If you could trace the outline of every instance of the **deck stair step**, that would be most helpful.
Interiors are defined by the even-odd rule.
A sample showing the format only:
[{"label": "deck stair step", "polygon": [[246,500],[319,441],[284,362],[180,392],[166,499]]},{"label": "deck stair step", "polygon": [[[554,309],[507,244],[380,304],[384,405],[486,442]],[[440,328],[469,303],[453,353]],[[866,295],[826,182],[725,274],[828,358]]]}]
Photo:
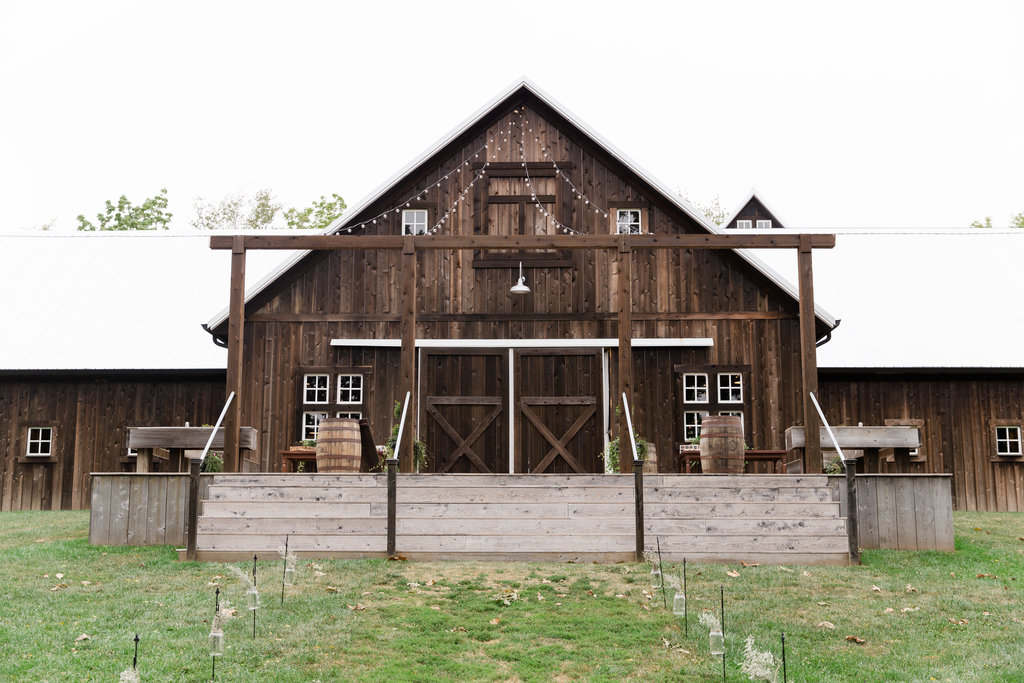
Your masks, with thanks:
[{"label": "deck stair step", "polygon": [[[399,475],[396,520],[397,552],[415,559],[446,559],[615,561],[632,559],[636,547],[632,475]],[[727,561],[847,564],[846,522],[825,476],[761,475],[658,475],[645,476],[645,536],[649,547],[659,542],[666,560]],[[198,558],[225,561],[278,550],[288,535],[290,548],[307,557],[382,557],[386,551],[387,488],[384,474],[334,475],[221,474],[214,477],[201,504],[197,535]]]}]

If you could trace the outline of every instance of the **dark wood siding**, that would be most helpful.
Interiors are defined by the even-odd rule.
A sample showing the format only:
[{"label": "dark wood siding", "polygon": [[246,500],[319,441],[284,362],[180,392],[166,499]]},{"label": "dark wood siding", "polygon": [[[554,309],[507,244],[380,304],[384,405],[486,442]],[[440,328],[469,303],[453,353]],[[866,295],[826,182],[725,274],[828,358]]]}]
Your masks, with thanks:
[{"label": "dark wood siding", "polygon": [[[821,371],[820,376],[821,405],[831,423],[839,425],[884,424],[886,420],[923,420],[921,454],[925,461],[910,464],[914,473],[952,473],[955,510],[1024,511],[1024,458],[997,457],[992,420],[1007,420],[1024,427],[1024,377],[1019,373],[956,374],[924,373],[879,374],[866,372],[837,372]],[[876,465],[867,462],[868,471],[895,472],[895,465],[883,460]]]},{"label": "dark wood siding", "polygon": [[[91,491],[90,472],[119,472],[134,465],[126,461],[127,426],[191,423],[195,425],[215,422],[224,400],[224,372],[186,375],[89,373],[8,374],[0,377],[0,434],[3,458],[0,468],[0,510],[84,509],[89,507]],[[28,426],[53,427],[53,457],[31,461],[25,457]]]}]

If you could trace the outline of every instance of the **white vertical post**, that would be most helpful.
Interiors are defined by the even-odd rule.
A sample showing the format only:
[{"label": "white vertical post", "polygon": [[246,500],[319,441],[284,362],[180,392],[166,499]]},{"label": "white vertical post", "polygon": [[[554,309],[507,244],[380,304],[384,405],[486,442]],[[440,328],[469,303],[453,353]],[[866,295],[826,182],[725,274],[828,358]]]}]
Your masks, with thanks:
[{"label": "white vertical post", "polygon": [[[631,446],[632,448],[633,460],[639,460],[638,456],[634,430],[631,419],[630,409],[625,391],[622,394],[624,410],[629,432]],[[621,438],[620,440],[620,453],[621,451]]]}]

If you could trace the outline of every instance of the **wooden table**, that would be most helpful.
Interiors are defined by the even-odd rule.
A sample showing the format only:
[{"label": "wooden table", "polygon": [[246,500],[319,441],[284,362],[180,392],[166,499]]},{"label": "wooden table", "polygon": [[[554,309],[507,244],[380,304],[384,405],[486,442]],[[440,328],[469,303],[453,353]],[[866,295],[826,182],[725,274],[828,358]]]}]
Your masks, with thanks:
[{"label": "wooden table", "polygon": [[299,463],[305,463],[304,471],[311,473],[317,472],[315,448],[303,447],[280,451],[282,462],[281,473],[297,472]]},{"label": "wooden table", "polygon": [[[746,450],[744,454],[744,460],[747,462],[760,461],[767,461],[773,463],[772,468],[775,473],[783,473],[787,452],[783,450]],[[681,454],[685,460],[685,473],[693,473],[693,462],[700,463],[700,455],[699,451],[685,451]]]}]

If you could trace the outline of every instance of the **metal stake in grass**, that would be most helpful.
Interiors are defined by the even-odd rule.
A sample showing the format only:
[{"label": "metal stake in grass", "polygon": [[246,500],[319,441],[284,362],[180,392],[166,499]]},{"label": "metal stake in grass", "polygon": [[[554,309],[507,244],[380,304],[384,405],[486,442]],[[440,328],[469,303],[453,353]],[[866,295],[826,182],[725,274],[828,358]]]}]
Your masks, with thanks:
[{"label": "metal stake in grass", "polygon": [[785,637],[784,631],[781,633],[782,653],[782,661],[783,679],[783,683],[787,683],[786,662]]},{"label": "metal stake in grass", "polygon": [[136,633],[134,637],[134,643],[135,647],[134,650],[133,663],[132,668],[137,670],[138,645],[140,639],[138,634]]},{"label": "metal stake in grass", "polygon": [[724,623],[725,625],[724,612],[724,586],[720,586],[720,604],[721,628],[723,640],[722,655],[722,663],[723,683],[726,681],[726,670],[725,637],[725,630]]},{"label": "metal stake in grass", "polygon": [[289,535],[286,535],[286,539],[284,555],[282,580],[281,595],[281,605],[283,606],[285,594],[285,586],[287,577],[288,563],[288,557]]},{"label": "metal stake in grass", "polygon": [[663,605],[667,610],[667,600],[665,588],[665,583],[663,566],[661,553],[660,550],[660,537],[656,536],[657,550],[659,568],[659,572],[661,575],[661,591],[663,595]]},{"label": "metal stake in grass", "polygon": [[687,584],[687,561],[684,556],[683,563],[683,583],[684,605],[684,637],[688,637],[688,607]]},{"label": "metal stake in grass", "polygon": [[256,613],[259,607],[259,598],[257,588],[257,577],[256,573],[257,565],[257,556],[254,552],[253,561],[253,569],[252,573],[253,581],[253,591],[254,595],[250,598],[250,602],[249,607],[253,615],[253,638],[256,639]]}]

